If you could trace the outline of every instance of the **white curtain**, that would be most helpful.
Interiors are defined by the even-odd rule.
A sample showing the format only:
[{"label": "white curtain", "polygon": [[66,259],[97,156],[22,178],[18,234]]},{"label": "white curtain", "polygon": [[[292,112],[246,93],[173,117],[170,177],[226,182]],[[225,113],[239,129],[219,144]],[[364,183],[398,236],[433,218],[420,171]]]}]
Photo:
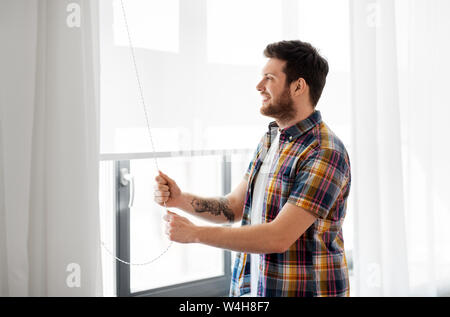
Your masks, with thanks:
[{"label": "white curtain", "polygon": [[101,296],[100,232],[98,206],[98,169],[99,143],[98,120],[98,76],[97,1],[25,0],[2,0],[0,4],[0,36],[2,47],[0,58],[1,67],[0,158],[0,296]]},{"label": "white curtain", "polygon": [[5,255],[7,251],[6,248],[6,231],[5,198],[4,184],[3,162],[3,150],[2,123],[1,116],[0,119],[0,174],[0,256],[0,274],[0,295],[8,294],[7,262]]},{"label": "white curtain", "polygon": [[450,70],[448,37],[450,29],[450,2],[443,0],[426,1],[422,0],[395,1],[387,0],[352,0],[350,4],[351,22],[353,157],[352,165],[354,200],[354,251],[355,273],[354,294],[360,296],[440,296],[450,294],[450,237],[447,233],[446,223],[450,220],[450,207],[444,198],[448,197],[450,170],[448,159],[450,153],[448,123],[450,116],[450,101],[446,77]]}]

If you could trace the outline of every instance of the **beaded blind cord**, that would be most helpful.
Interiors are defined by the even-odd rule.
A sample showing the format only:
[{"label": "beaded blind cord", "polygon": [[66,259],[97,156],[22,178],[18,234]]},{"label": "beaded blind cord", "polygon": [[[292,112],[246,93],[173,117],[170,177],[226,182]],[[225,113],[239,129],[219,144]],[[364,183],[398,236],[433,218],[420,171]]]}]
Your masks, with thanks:
[{"label": "beaded blind cord", "polygon": [[[148,133],[153,153],[155,153],[155,149],[151,130],[149,120],[146,104],[144,98],[143,91],[138,70],[133,46],[129,29],[125,10],[123,0],[120,0],[124,22],[127,33],[131,56],[135,72],[136,79],[140,96],[141,103],[143,107],[145,116]],[[148,261],[140,263],[136,263],[123,260],[116,256],[106,245],[102,240],[101,244],[106,251],[114,258],[118,261],[127,265],[136,266],[142,266],[150,264],[154,262],[164,255],[168,251],[172,244],[172,240],[168,245],[159,255],[152,259]],[[156,155],[155,154],[154,159],[157,171],[159,171],[159,167]],[[164,206],[167,212],[167,207],[164,201]]]}]

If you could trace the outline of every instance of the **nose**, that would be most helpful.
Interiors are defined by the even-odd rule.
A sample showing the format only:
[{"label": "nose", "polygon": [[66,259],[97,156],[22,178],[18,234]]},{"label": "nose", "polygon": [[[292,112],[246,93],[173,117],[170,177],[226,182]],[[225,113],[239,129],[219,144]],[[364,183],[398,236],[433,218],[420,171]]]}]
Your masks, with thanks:
[{"label": "nose", "polygon": [[262,79],[257,85],[256,87],[257,91],[261,91],[260,92],[264,90],[263,81]]}]

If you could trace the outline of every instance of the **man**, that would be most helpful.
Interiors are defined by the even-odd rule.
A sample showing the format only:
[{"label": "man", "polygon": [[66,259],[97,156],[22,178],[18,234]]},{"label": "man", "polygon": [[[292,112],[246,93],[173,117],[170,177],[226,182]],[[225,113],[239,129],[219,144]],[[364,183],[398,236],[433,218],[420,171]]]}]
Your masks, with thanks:
[{"label": "man", "polygon": [[263,77],[256,87],[262,97],[261,114],[275,118],[258,146],[243,180],[231,193],[224,197],[214,198],[204,198],[181,191],[176,182],[162,172],[155,178],[155,201],[161,205],[178,208],[216,223],[241,221],[241,227],[196,226],[187,219],[169,211],[165,218],[167,222],[166,232],[170,240],[182,243],[201,243],[238,252],[233,271],[230,296],[240,296],[247,294],[254,296],[349,296],[348,272],[343,241],[342,228],[350,186],[350,170],[349,157],[343,144],[322,120],[320,112],[315,109],[325,84],[328,71],[328,64],[309,43],[298,41],[283,41],[268,45],[263,53],[269,59],[263,70]]}]

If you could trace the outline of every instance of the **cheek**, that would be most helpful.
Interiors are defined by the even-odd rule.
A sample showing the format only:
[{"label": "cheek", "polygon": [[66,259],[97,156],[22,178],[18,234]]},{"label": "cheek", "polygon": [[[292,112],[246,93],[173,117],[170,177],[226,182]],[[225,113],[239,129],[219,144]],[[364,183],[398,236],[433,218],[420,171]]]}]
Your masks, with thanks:
[{"label": "cheek", "polygon": [[270,96],[274,96],[274,87],[271,85],[267,85],[266,87],[266,91]]},{"label": "cheek", "polygon": [[279,86],[281,85],[277,85],[273,83],[272,83],[267,86],[267,90],[269,91],[272,96],[279,96],[282,92],[283,91],[282,87]]},{"label": "cheek", "polygon": [[272,99],[276,99],[278,95],[277,90],[274,88],[273,88],[269,90],[270,95]]}]

